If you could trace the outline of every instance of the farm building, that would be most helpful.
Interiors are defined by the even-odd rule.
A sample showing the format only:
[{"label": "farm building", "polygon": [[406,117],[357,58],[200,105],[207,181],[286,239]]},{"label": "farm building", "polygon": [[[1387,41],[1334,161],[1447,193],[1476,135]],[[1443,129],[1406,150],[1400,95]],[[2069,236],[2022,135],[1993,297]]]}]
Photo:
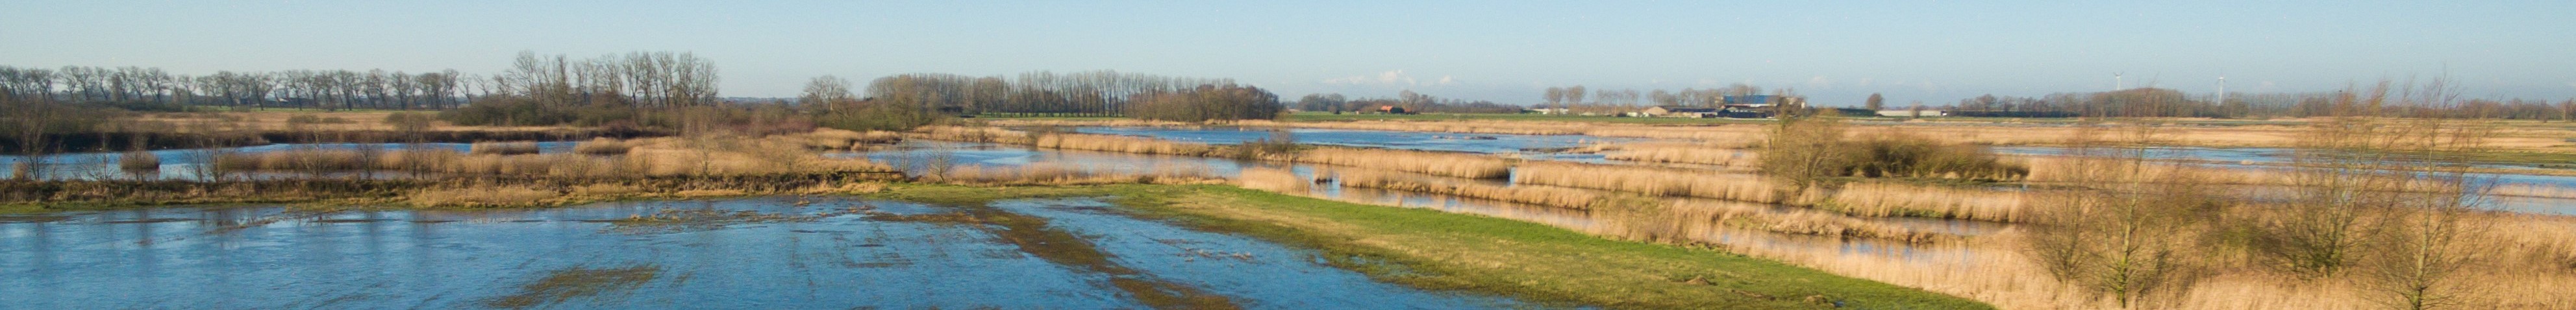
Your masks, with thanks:
[{"label": "farm building", "polygon": [[1694,107],[1668,106],[1656,106],[1645,109],[1642,113],[1646,116],[1655,117],[1676,117],[1699,118],[1710,118],[1722,116],[1723,109],[1718,108]]}]

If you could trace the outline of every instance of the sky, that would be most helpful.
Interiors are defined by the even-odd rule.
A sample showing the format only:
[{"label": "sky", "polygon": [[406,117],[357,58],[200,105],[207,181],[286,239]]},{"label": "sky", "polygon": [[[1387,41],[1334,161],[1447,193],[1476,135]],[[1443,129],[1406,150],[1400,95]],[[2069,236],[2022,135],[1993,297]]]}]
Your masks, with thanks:
[{"label": "sky", "polygon": [[519,51],[586,57],[635,51],[691,52],[718,65],[724,97],[792,97],[812,76],[833,75],[859,81],[905,72],[1004,76],[1041,69],[1062,72],[1098,70],[1237,80],[1292,98],[1315,92],[1382,98],[1406,89],[1438,97],[1534,104],[1548,86],[1583,85],[1592,90],[1709,88],[1738,83],[1797,92],[1825,105],[1856,105],[1871,93],[1883,93],[1892,105],[1914,101],[1938,105],[1980,95],[2027,96],[2151,86],[2208,95],[2224,76],[2231,92],[2321,92],[2384,80],[2450,78],[2468,98],[2576,99],[2575,1],[1747,1],[906,1],[258,1],[0,1],[0,65],[27,67],[96,66],[159,67],[179,74],[306,69],[501,72]]}]

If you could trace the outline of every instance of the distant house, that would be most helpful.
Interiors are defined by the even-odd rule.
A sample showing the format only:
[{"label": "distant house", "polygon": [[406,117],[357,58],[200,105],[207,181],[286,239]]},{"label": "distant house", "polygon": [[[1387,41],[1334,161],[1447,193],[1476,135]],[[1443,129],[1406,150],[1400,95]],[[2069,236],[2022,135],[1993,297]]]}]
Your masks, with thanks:
[{"label": "distant house", "polygon": [[1377,112],[1387,114],[1417,114],[1412,111],[1410,111],[1402,107],[1399,107],[1388,105],[1377,108]]},{"label": "distant house", "polygon": [[1773,104],[1727,104],[1721,109],[1720,116],[1730,118],[1771,118],[1776,111]]},{"label": "distant house", "polygon": [[1656,106],[1645,109],[1642,113],[1644,116],[1657,117],[1711,118],[1721,116],[1724,111],[1720,108],[1694,107],[1670,106]]}]

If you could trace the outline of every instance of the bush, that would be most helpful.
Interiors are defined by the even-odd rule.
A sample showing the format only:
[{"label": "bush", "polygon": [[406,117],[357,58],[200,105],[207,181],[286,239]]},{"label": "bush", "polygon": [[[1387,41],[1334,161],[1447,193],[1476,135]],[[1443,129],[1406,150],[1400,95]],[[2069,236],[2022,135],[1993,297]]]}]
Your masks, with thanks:
[{"label": "bush", "polygon": [[1910,135],[1893,135],[1876,137],[1847,143],[1849,159],[1841,161],[1850,165],[1842,169],[1860,177],[1931,177],[1974,180],[2013,180],[2029,174],[2028,167],[2003,163],[1998,156],[1983,146],[1940,143]]},{"label": "bush", "polygon": [[146,151],[130,151],[124,153],[119,160],[119,167],[124,170],[134,171],[147,170],[156,170],[160,167],[161,161],[156,154]]}]

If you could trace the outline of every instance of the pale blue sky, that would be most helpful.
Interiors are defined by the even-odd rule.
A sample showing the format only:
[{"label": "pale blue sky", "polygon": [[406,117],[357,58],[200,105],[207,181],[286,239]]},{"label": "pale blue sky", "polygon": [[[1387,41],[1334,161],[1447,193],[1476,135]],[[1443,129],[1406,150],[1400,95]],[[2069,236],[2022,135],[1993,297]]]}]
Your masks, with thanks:
[{"label": "pale blue sky", "polygon": [[1185,76],[1235,78],[1293,98],[1313,91],[1384,97],[1404,89],[1447,97],[1530,104],[1549,85],[1583,84],[1592,89],[1709,87],[1741,82],[1769,88],[1793,87],[1825,104],[1854,104],[1871,92],[1883,92],[1894,102],[1944,103],[1987,93],[2022,96],[2111,89],[2115,72],[2125,72],[2132,86],[2152,84],[2205,94],[2225,75],[2231,90],[2257,92],[2328,91],[2356,82],[2449,75],[2472,97],[2566,100],[2576,92],[2576,1],[2304,1],[1760,2],[1748,3],[1595,1],[1535,2],[1444,1],[1122,2],[880,2],[444,1],[0,1],[0,66],[152,66],[192,75],[224,70],[326,69],[499,72],[520,49],[582,57],[641,50],[690,51],[717,63],[725,96],[792,96],[806,78],[828,74],[859,80],[912,71],[1002,76],[1032,70],[1078,71],[1100,69]]}]

